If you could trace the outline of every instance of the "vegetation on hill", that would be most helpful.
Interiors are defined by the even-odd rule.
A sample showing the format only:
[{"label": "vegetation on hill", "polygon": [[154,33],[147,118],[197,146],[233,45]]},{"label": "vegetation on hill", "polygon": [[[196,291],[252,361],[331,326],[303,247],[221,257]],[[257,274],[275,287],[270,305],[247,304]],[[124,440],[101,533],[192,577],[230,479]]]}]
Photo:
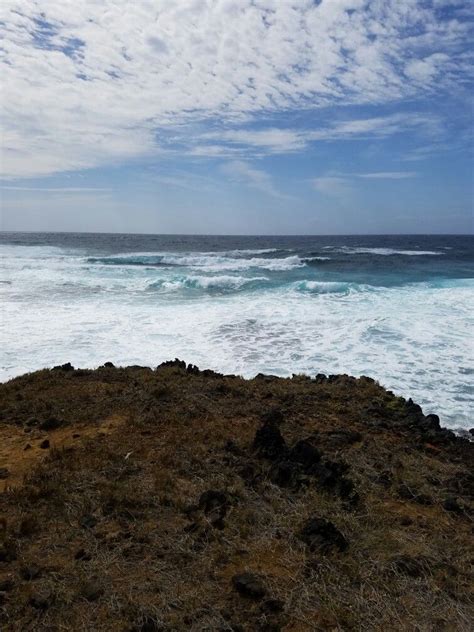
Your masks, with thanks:
[{"label": "vegetation on hill", "polygon": [[251,380],[204,371],[176,360],[159,366],[156,370],[140,367],[116,368],[109,363],[96,370],[75,370],[69,365],[22,376],[0,386],[0,629],[5,632],[50,631],[168,632],[182,630],[296,632],[326,630],[469,630],[474,618],[472,582],[473,444],[440,427],[437,415],[424,415],[419,406],[385,390],[371,379],[345,376],[293,376],[292,380],[260,375]]}]

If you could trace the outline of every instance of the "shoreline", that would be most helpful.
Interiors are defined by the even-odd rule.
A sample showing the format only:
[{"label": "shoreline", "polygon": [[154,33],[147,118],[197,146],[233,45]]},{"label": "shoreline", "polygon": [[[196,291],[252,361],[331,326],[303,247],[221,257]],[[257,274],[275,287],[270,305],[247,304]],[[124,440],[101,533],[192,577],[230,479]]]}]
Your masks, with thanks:
[{"label": "shoreline", "polygon": [[469,549],[472,538],[474,476],[471,470],[474,444],[441,427],[437,415],[425,415],[416,403],[394,395],[367,377],[355,378],[347,375],[282,378],[260,374],[251,380],[204,370],[175,359],[152,369],[144,367],[115,368],[110,362],[97,369],[75,369],[69,364],[16,377],[0,386],[0,627],[13,631],[62,629],[137,632],[184,630],[259,630],[288,632],[337,629],[468,629],[472,616]]}]

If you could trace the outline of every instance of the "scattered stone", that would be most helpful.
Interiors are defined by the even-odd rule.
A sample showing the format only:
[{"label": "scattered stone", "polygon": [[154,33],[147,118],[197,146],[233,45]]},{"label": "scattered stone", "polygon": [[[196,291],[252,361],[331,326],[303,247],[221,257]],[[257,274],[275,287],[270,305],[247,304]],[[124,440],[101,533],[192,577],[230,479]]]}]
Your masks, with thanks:
[{"label": "scattered stone", "polygon": [[198,504],[198,508],[203,511],[205,515],[209,517],[209,520],[213,527],[221,529],[225,528],[223,520],[227,513],[230,505],[230,500],[227,494],[224,492],[213,490],[209,490],[201,494]]},{"label": "scattered stone", "polygon": [[80,593],[83,598],[90,602],[96,601],[104,594],[104,590],[100,584],[94,580],[88,580],[82,587]]},{"label": "scattered stone", "polygon": [[262,457],[274,460],[281,458],[285,455],[287,449],[285,442],[277,425],[274,421],[266,421],[257,431],[253,443],[254,447]]},{"label": "scattered stone", "polygon": [[45,588],[39,588],[31,593],[29,600],[29,604],[36,609],[41,610],[45,610],[51,605],[52,597],[51,591]]},{"label": "scattered stone", "polygon": [[375,482],[381,485],[385,488],[388,489],[391,485],[393,481],[393,475],[391,471],[387,470],[383,470],[375,479]]},{"label": "scattered stone", "polygon": [[284,609],[285,603],[281,600],[272,598],[264,601],[261,606],[261,610],[266,613],[271,614],[282,612]]},{"label": "scattered stone", "polygon": [[174,360],[166,361],[157,366],[156,370],[158,370],[162,368],[169,368],[173,367],[186,370],[186,362],[182,361],[177,358]]},{"label": "scattered stone", "polygon": [[93,515],[88,514],[83,516],[82,516],[79,522],[80,526],[86,529],[92,529],[96,526],[98,521],[97,520]]},{"label": "scattered stone", "polygon": [[440,420],[437,414],[429,414],[425,416],[425,417],[423,425],[427,427],[432,430],[440,430]]},{"label": "scattered stone", "polygon": [[50,431],[55,430],[63,426],[65,422],[53,417],[52,417],[48,419],[47,419],[40,424],[39,426],[40,430],[46,431]]},{"label": "scattered stone", "polygon": [[41,568],[34,564],[24,566],[20,568],[20,576],[26,581],[32,581],[38,578],[41,574]]},{"label": "scattered stone", "polygon": [[312,518],[304,526],[299,535],[300,539],[307,545],[312,552],[328,553],[331,549],[336,548],[342,553],[348,548],[349,544],[346,539],[333,523],[323,518]]},{"label": "scattered stone", "polygon": [[31,444],[27,443],[24,448],[24,452],[25,451],[32,449],[32,448]]},{"label": "scattered stone", "polygon": [[309,471],[320,462],[322,456],[319,450],[312,445],[308,439],[298,441],[289,452],[289,459],[302,465],[307,472]]},{"label": "scattered stone", "polygon": [[270,470],[269,474],[269,478],[274,484],[284,488],[297,488],[302,484],[304,479],[301,475],[301,467],[293,462],[292,461],[284,460],[285,461],[280,461],[274,464]]},{"label": "scattered stone", "polygon": [[3,592],[7,592],[11,591],[14,587],[14,582],[12,578],[8,577],[1,580],[0,581],[0,591]]},{"label": "scattered stone", "polygon": [[452,497],[447,497],[443,503],[443,507],[446,511],[455,513],[460,514],[464,513],[462,508],[459,504],[456,498]]},{"label": "scattered stone", "polygon": [[312,469],[312,473],[316,476],[319,486],[325,489],[335,490],[343,475],[349,470],[349,466],[345,463],[336,461],[327,460],[323,463],[320,463]]},{"label": "scattered stone", "polygon": [[81,547],[75,554],[74,557],[77,560],[84,561],[88,561],[92,558],[91,554]]},{"label": "scattered stone", "polygon": [[341,498],[345,500],[350,498],[354,496],[355,492],[355,485],[351,479],[342,476],[338,483],[338,492]]},{"label": "scattered stone", "polygon": [[223,516],[226,513],[229,505],[229,500],[228,495],[224,492],[213,490],[209,490],[203,493],[202,493],[199,500],[198,507],[203,510],[206,515],[215,510],[218,509],[223,512]]},{"label": "scattered stone", "polygon": [[6,540],[0,548],[0,562],[11,562],[17,559],[17,553],[15,544],[10,540]]},{"label": "scattered stone", "polygon": [[39,525],[38,520],[35,515],[31,515],[23,518],[20,523],[19,529],[19,533],[20,537],[29,537],[39,530]]},{"label": "scattered stone", "polygon": [[0,470],[0,480],[4,480],[8,478],[10,474],[9,469],[5,467],[1,467]]},{"label": "scattered stone", "polygon": [[50,447],[50,441],[47,439],[46,439],[41,442],[39,447],[42,449],[49,449]]},{"label": "scattered stone", "polygon": [[224,447],[225,451],[226,451],[236,456],[243,456],[244,454],[243,450],[232,440],[228,440],[225,445]]},{"label": "scattered stone", "polygon": [[261,599],[266,595],[267,591],[260,577],[254,573],[248,572],[237,574],[232,577],[232,583],[235,589],[240,595],[257,600]]},{"label": "scattered stone", "polygon": [[274,424],[279,425],[284,422],[284,417],[280,409],[274,408],[261,415],[261,421],[265,424]]},{"label": "scattered stone", "polygon": [[74,371],[74,368],[70,362],[67,362],[66,364],[54,366],[52,370],[54,371],[58,371],[60,370],[68,372],[70,371]]}]

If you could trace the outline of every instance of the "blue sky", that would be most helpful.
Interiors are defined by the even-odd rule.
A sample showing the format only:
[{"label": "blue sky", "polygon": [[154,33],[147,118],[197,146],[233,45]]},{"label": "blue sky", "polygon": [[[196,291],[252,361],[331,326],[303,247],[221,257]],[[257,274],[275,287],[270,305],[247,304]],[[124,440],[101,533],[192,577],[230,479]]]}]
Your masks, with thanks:
[{"label": "blue sky", "polygon": [[348,233],[472,233],[473,194],[472,3],[453,0],[144,0],[134,3],[115,0],[68,2],[61,0],[3,0],[0,22],[4,37],[0,53],[2,67],[1,230],[66,230],[127,232],[311,234]]}]

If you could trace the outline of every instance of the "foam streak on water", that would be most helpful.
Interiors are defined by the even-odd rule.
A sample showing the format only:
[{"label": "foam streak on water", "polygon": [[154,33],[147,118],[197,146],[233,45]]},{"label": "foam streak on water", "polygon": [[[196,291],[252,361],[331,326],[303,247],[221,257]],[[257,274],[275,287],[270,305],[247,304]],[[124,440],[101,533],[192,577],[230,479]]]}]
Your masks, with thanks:
[{"label": "foam streak on water", "polygon": [[446,426],[473,427],[472,410],[474,282],[473,239],[468,237],[391,237],[241,238],[102,235],[25,235],[0,233],[0,379],[4,380],[25,372],[69,361],[78,366],[96,366],[108,360],[118,364],[155,365],[164,360],[179,357],[203,367],[250,377],[261,371],[285,376],[294,373],[343,373],[372,375],[387,387],[420,403],[426,412],[437,412]]}]

